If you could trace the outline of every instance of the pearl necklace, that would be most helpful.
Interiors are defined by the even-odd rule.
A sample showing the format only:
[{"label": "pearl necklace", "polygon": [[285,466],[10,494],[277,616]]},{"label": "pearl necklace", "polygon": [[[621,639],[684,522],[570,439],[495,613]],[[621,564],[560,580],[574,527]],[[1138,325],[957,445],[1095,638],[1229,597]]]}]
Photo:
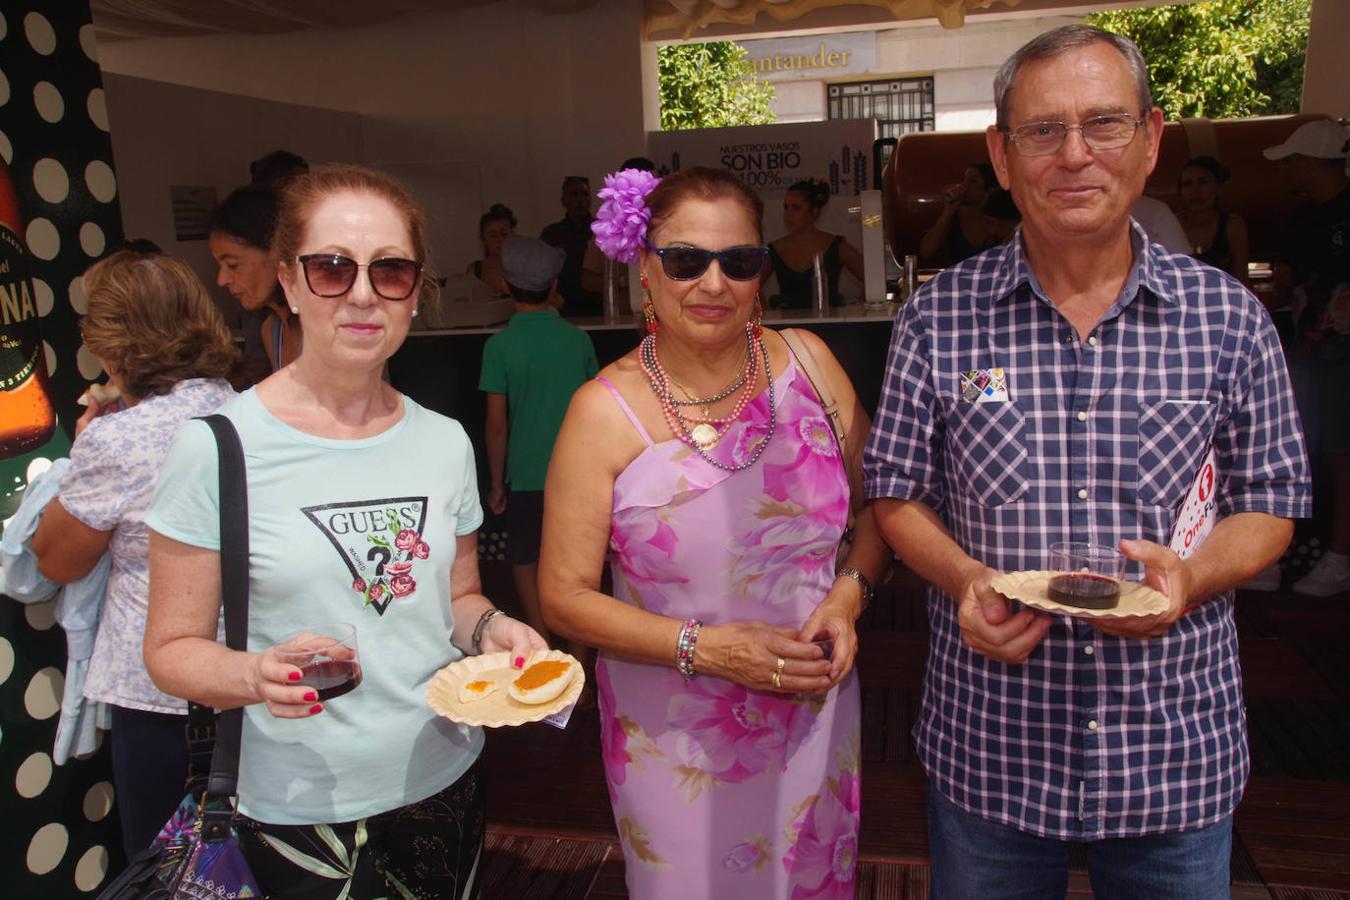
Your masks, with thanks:
[{"label": "pearl necklace", "polygon": [[756,379],[752,377],[744,377],[744,389],[728,417],[702,420],[691,419],[697,423],[692,429],[679,409],[681,403],[673,396],[670,386],[671,381],[661,365],[655,346],[655,336],[650,334],[644,337],[639,349],[639,360],[653,390],[661,403],[665,418],[673,433],[692,448],[709,464],[728,472],[736,472],[753,466],[770,442],[776,429],[776,412],[773,380],[769,357],[761,336],[757,337],[747,324],[747,340],[749,345],[747,357],[747,373],[752,372],[761,357],[766,379],[769,410],[769,426],[764,438],[755,446],[748,459],[739,464],[726,464],[711,456],[706,450],[721,439],[741,414],[752,396]]},{"label": "pearl necklace", "polygon": [[697,423],[721,424],[736,417],[735,413],[727,417],[713,417],[711,413],[711,405],[730,396],[745,385],[747,379],[753,380],[756,361],[753,357],[756,349],[751,336],[748,332],[746,350],[740,374],[733,383],[721,391],[706,398],[697,398],[690,390],[667,373],[667,379],[684,393],[688,399],[671,398],[677,407],[699,406],[701,415],[697,416],[687,416],[688,420]]}]

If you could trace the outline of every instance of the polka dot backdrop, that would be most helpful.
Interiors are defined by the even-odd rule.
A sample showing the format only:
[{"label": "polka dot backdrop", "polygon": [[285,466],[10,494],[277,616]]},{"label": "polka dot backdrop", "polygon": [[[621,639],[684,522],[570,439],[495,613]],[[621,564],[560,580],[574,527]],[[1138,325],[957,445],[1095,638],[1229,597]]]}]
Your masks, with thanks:
[{"label": "polka dot backdrop", "polygon": [[[14,198],[0,198],[0,210],[17,201],[21,222],[9,223],[26,247],[33,302],[49,376],[46,387],[61,424],[47,444],[0,461],[0,520],[10,515],[22,485],[54,458],[68,454],[70,429],[79,413],[74,401],[88,381],[100,376],[97,361],[80,346],[77,322],[85,307],[80,275],[96,259],[121,243],[122,235],[106,108],[88,4],[61,0],[7,0],[0,9],[0,157],[13,184]],[[109,761],[103,744],[89,757],[55,766],[51,754],[64,684],[65,635],[54,621],[51,602],[27,607],[0,597],[0,810],[0,865],[6,898],[94,897],[108,875],[123,866]]]},{"label": "polka dot backdrop", "polygon": [[506,561],[507,541],[508,536],[505,524],[505,516],[496,521],[486,520],[478,533],[478,549],[479,559]]}]

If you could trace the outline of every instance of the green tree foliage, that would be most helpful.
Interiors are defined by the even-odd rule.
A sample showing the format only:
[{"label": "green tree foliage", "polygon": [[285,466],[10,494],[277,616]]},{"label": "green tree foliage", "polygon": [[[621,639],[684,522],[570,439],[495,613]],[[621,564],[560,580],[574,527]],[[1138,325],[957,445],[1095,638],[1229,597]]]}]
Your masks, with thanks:
[{"label": "green tree foliage", "polygon": [[1089,24],[1130,37],[1139,46],[1148,64],[1155,100],[1169,119],[1193,117],[1227,118],[1299,112],[1308,35],[1311,0],[1210,0],[1198,3],[1093,13],[1086,18]]},{"label": "green tree foliage", "polygon": [[658,49],[659,76],[662,130],[667,130],[769,124],[775,121],[769,105],[775,94],[773,85],[759,80],[744,48],[730,41],[665,46]]}]

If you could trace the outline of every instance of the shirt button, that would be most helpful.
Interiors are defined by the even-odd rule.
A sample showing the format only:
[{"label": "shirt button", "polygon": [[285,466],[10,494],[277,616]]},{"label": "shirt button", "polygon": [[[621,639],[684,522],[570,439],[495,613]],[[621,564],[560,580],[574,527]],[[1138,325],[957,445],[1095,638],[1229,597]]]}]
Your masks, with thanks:
[{"label": "shirt button", "polygon": [[1094,731],[1098,729],[1098,724],[1096,720],[1090,720],[1087,725],[1088,729]]},{"label": "shirt button", "polygon": [[1088,418],[1088,414],[1083,411],[1078,412],[1076,417],[1078,422],[1086,422]]},{"label": "shirt button", "polygon": [[1092,656],[1095,651],[1094,647],[1092,645],[1088,645],[1083,648],[1083,653],[1088,656]]},{"label": "shirt button", "polygon": [[1096,346],[1097,342],[1095,336],[1088,336],[1087,343],[1091,346]]},{"label": "shirt button", "polygon": [[1077,493],[1078,499],[1083,500],[1087,499],[1088,493],[1086,489],[1080,489]]}]

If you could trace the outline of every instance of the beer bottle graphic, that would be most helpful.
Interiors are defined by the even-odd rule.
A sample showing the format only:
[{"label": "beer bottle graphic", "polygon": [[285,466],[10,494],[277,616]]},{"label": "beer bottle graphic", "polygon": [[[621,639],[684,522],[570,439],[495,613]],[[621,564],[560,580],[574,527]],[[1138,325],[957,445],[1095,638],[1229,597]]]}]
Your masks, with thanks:
[{"label": "beer bottle graphic", "polygon": [[0,159],[0,460],[12,458],[44,444],[54,433],[58,421],[48,391],[48,379],[34,292],[23,237],[23,224],[17,196],[8,166]]}]

